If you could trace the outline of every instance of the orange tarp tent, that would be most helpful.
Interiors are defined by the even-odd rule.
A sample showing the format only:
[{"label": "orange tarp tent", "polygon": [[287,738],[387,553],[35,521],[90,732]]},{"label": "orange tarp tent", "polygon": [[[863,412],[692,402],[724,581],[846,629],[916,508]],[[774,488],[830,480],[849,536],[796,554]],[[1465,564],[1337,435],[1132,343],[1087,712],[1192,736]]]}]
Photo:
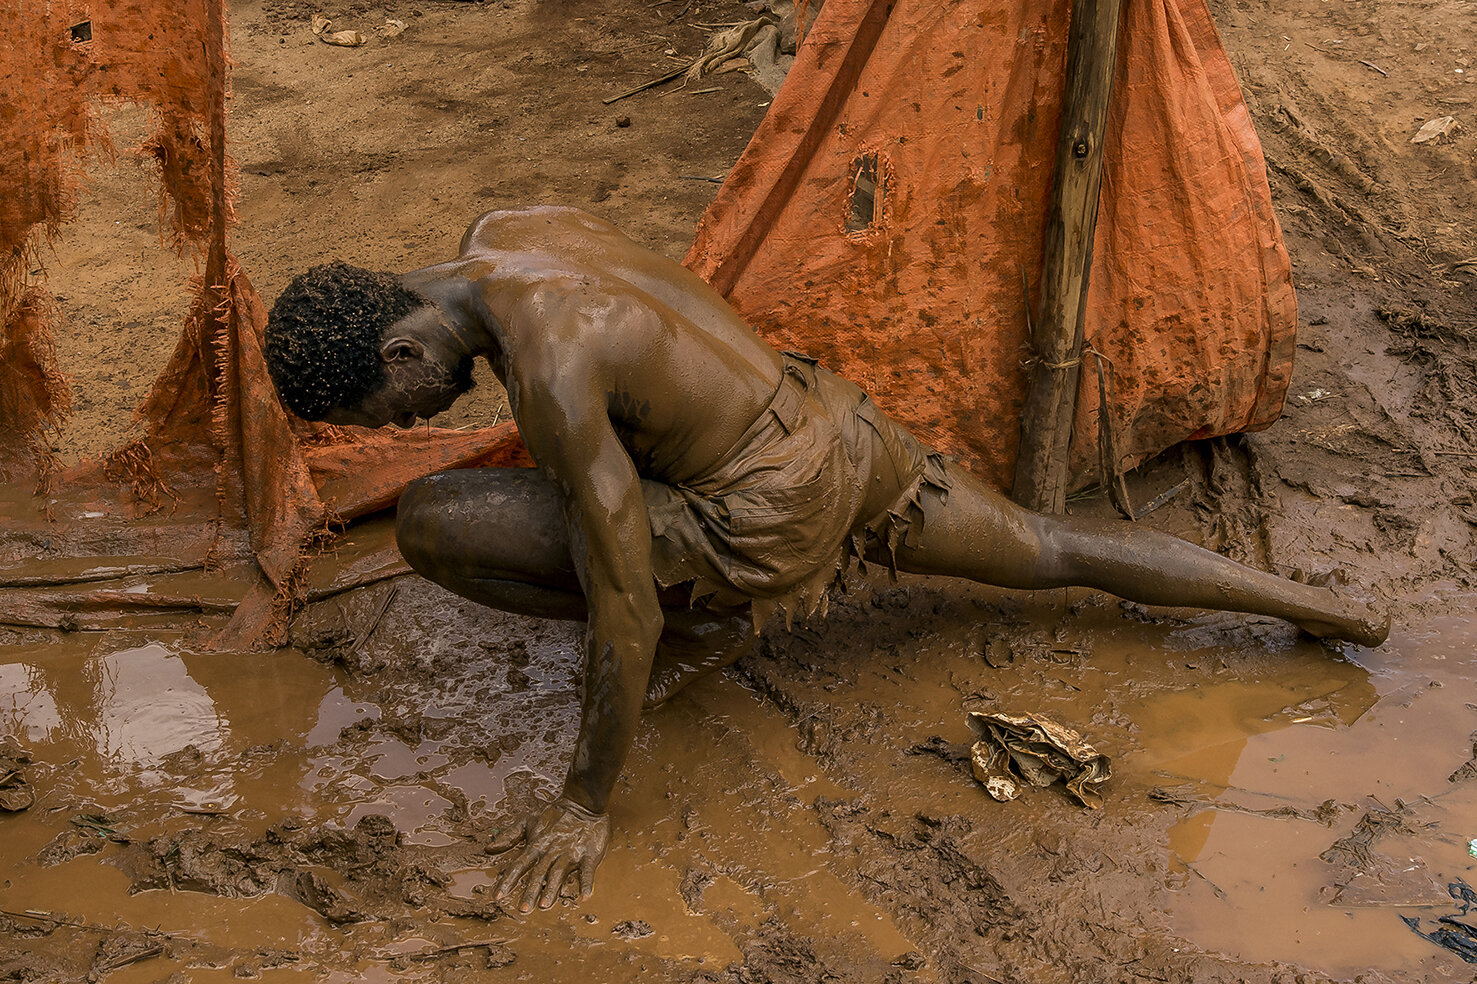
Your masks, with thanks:
[{"label": "orange tarp tent", "polygon": [[[147,514],[172,501],[176,523],[197,531],[193,538],[169,537],[171,549],[197,559],[207,569],[250,557],[262,575],[218,643],[242,646],[275,639],[302,589],[305,548],[333,524],[391,505],[409,480],[446,467],[529,462],[510,427],[470,432],[392,433],[309,424],[286,415],[276,398],[262,355],[263,305],[226,246],[233,186],[225,145],[226,40],[224,0],[191,0],[155,5],[103,0],[23,0],[0,44],[0,82],[8,96],[0,104],[0,358],[0,482],[39,481],[45,513],[0,515],[0,565],[25,558],[35,523],[46,525],[52,540],[116,554],[148,553],[160,534],[122,522],[104,534],[79,533],[78,526],[106,526],[78,504],[91,493],[108,505]],[[100,107],[125,102],[149,105],[156,130],[137,151],[158,166],[162,217],[175,247],[192,252],[201,271],[178,344],[137,412],[145,436],[103,459],[58,473],[43,435],[67,414],[67,385],[51,344],[49,295],[27,269],[42,266],[37,246],[73,213],[81,170],[90,154],[112,152]],[[213,486],[214,496],[190,498],[181,491]],[[128,599],[134,608],[148,601],[146,593]],[[65,487],[67,503],[50,497]]]},{"label": "orange tarp tent", "polygon": [[[771,109],[705,216],[686,260],[777,347],[802,350],[862,385],[885,410],[1002,490],[1011,484],[1027,372],[1027,280],[1033,292],[1041,263],[1063,89],[1070,0],[1020,0],[1007,4],[926,0],[825,0]],[[1125,0],[1086,319],[1086,339],[1111,368],[1116,400],[1110,411],[1124,468],[1180,441],[1266,427],[1280,415],[1293,359],[1296,310],[1288,260],[1272,210],[1263,157],[1244,102],[1203,0]],[[1070,462],[1078,486],[1097,479],[1098,382],[1092,366],[1084,366]]]}]

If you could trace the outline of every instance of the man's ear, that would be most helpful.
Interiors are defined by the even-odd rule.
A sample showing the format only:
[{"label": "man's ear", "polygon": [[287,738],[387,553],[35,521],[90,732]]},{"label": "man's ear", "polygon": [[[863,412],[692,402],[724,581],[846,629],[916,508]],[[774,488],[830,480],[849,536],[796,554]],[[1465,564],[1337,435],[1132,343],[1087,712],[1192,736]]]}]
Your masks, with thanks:
[{"label": "man's ear", "polygon": [[423,358],[425,351],[424,346],[417,340],[401,336],[397,336],[386,341],[382,346],[380,352],[383,361],[387,363]]}]

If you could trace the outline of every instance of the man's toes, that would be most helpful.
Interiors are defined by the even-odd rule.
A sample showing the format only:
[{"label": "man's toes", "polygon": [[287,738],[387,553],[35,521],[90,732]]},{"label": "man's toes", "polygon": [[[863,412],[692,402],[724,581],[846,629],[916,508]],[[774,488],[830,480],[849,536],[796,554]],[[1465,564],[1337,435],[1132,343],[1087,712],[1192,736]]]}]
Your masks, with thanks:
[{"label": "man's toes", "polygon": [[649,711],[654,710],[668,701],[680,688],[680,682],[669,679],[664,676],[661,680],[654,677],[649,682],[643,701],[643,711]]}]

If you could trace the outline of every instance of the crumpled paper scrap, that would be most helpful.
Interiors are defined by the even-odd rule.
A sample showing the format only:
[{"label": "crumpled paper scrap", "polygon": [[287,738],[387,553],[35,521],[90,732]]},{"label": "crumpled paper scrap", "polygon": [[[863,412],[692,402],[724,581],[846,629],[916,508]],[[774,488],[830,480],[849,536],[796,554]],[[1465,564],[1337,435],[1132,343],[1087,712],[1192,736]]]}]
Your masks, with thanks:
[{"label": "crumpled paper scrap", "polygon": [[313,14],[311,22],[311,29],[313,34],[318,37],[320,41],[331,45],[349,47],[360,46],[366,43],[367,39],[362,33],[353,30],[329,31],[333,23],[331,19],[322,14]]},{"label": "crumpled paper scrap", "polygon": [[1461,127],[1454,117],[1448,115],[1431,119],[1424,123],[1412,139],[1411,143],[1420,144],[1448,139],[1453,132]]},{"label": "crumpled paper scrap", "polygon": [[362,33],[352,30],[345,30],[319,36],[321,40],[331,45],[348,47],[361,46],[368,41]]},{"label": "crumpled paper scrap", "polygon": [[973,775],[997,801],[1006,802],[1019,796],[1022,781],[1038,786],[1047,786],[1059,780],[1064,782],[1069,793],[1085,807],[1096,809],[1102,805],[1102,798],[1096,787],[1111,779],[1110,760],[1074,731],[1039,715],[976,711],[969,713],[967,723],[978,738],[970,750]]}]

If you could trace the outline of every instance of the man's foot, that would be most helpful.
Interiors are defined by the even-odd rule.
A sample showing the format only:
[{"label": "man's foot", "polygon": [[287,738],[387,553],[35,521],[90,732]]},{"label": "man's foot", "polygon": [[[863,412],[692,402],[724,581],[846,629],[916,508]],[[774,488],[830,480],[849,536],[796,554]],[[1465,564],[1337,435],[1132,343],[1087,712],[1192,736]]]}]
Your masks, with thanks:
[{"label": "man's foot", "polygon": [[687,686],[699,679],[733,664],[749,650],[751,643],[747,640],[742,644],[698,658],[687,655],[678,656],[658,650],[649,679],[643,703],[643,710],[650,711],[662,705]]},{"label": "man's foot", "polygon": [[1388,637],[1391,625],[1391,615],[1387,610],[1383,615],[1368,607],[1351,605],[1355,610],[1345,618],[1330,617],[1297,620],[1295,624],[1306,633],[1321,639],[1346,640],[1365,647],[1374,648],[1384,643]]}]

